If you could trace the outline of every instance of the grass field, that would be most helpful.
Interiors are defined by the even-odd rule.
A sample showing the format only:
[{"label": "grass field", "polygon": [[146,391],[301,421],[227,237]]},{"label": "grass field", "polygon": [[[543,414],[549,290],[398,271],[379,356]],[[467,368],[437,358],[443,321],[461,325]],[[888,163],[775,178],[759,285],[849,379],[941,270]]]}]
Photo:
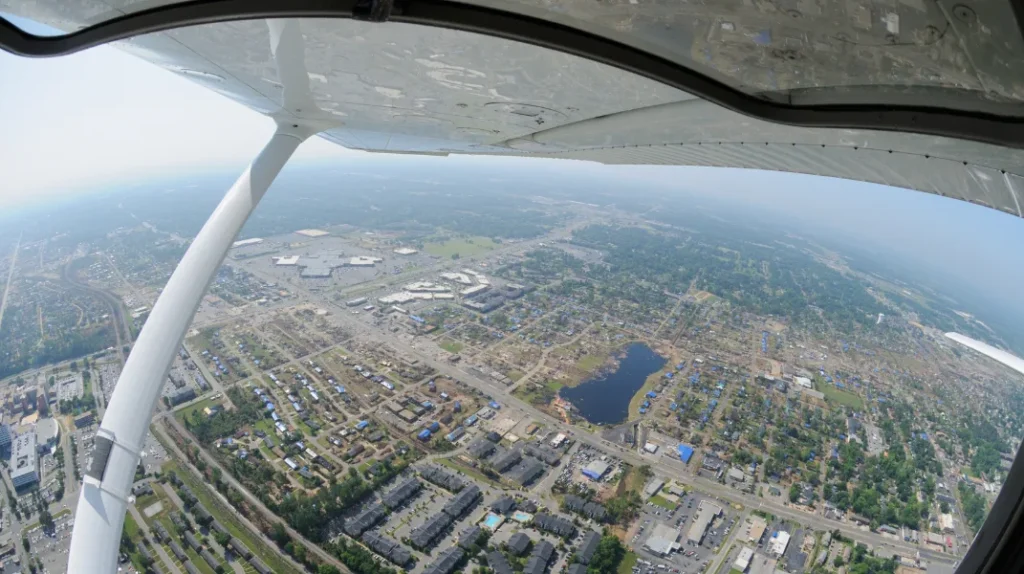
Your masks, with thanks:
[{"label": "grass field", "polygon": [[659,495],[654,495],[649,501],[654,504],[663,508],[670,510],[676,509],[678,505]]},{"label": "grass field", "polygon": [[824,394],[827,401],[838,404],[842,406],[858,410],[864,410],[864,400],[858,395],[851,392],[839,389],[831,385],[815,383],[816,389]]},{"label": "grass field", "polygon": [[216,405],[220,406],[224,405],[222,401],[211,399],[203,399],[189,406],[175,412],[174,415],[180,422],[184,423],[185,420],[190,420],[193,412],[200,412],[202,415],[202,410],[208,407]]},{"label": "grass field", "polygon": [[459,464],[453,460],[448,458],[440,458],[436,461],[452,469],[463,473],[475,479],[486,483],[498,488],[502,488],[502,486],[478,471],[472,468]]},{"label": "grass field", "polygon": [[130,513],[125,514],[125,519],[123,528],[125,532],[131,539],[136,540],[140,535],[140,531],[139,527]]},{"label": "grass field", "polygon": [[485,253],[495,248],[496,244],[489,238],[476,236],[474,237],[451,239],[440,242],[429,242],[424,245],[424,251],[432,255],[444,257],[451,257],[453,254],[457,254],[461,257],[470,257]]},{"label": "grass field", "polygon": [[604,364],[606,358],[592,355],[585,355],[576,362],[576,368],[584,372],[589,372],[594,370]]},{"label": "grass field", "polygon": [[619,565],[617,570],[617,574],[631,574],[633,568],[636,564],[639,558],[637,554],[631,551],[627,551]]},{"label": "grass field", "polygon": [[459,342],[447,339],[441,342],[439,346],[445,350],[451,353],[459,353],[463,348],[463,344]]}]

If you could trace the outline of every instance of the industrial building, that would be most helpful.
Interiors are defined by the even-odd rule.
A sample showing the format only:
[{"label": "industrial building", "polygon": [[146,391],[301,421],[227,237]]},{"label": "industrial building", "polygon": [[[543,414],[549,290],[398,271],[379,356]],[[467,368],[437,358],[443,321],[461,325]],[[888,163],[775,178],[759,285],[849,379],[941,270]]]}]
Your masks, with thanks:
[{"label": "industrial building", "polygon": [[703,539],[712,521],[723,512],[721,507],[706,500],[702,500],[698,507],[698,511],[694,517],[693,522],[687,534],[687,541],[692,544],[699,545]]},{"label": "industrial building", "polygon": [[592,480],[597,481],[601,480],[610,468],[610,465],[606,462],[599,460],[594,460],[582,469],[582,474]]},{"label": "industrial building", "polygon": [[278,257],[274,258],[275,265],[280,266],[296,266],[299,261],[299,255],[293,255],[291,256],[286,256]]},{"label": "industrial building", "polygon": [[662,524],[657,524],[643,546],[656,555],[665,556],[679,549],[679,530],[670,526]]},{"label": "industrial building", "polygon": [[40,478],[37,451],[37,438],[35,432],[27,432],[16,436],[12,443],[12,449],[9,467],[11,480],[16,490],[38,483]]},{"label": "industrial building", "polygon": [[262,238],[251,238],[233,242],[232,248],[238,248],[243,247],[260,244],[264,241]]}]

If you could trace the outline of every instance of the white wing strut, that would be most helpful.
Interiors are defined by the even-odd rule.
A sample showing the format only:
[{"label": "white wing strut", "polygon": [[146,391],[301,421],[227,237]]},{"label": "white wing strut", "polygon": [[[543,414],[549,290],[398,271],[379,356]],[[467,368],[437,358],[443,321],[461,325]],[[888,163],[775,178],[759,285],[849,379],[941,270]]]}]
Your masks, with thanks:
[{"label": "white wing strut", "polygon": [[292,124],[279,124],[279,128],[259,155],[231,188],[198,234],[173,273],[152,310],[125,365],[96,436],[93,462],[86,474],[78,504],[67,570],[72,573],[114,573],[117,568],[117,557],[127,502],[143,442],[170,366],[205,292],[236,236],[283,166],[311,130]]}]

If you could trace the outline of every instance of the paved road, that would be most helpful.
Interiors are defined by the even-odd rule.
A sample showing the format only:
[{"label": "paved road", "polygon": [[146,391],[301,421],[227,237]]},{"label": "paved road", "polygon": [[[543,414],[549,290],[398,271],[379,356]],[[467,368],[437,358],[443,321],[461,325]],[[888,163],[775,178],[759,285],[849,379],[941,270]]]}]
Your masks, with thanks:
[{"label": "paved road", "polygon": [[6,279],[4,291],[2,297],[0,300],[0,326],[2,322],[10,288],[15,272],[18,254],[20,246],[21,237],[19,234],[19,238],[12,253],[10,267],[8,275]]}]

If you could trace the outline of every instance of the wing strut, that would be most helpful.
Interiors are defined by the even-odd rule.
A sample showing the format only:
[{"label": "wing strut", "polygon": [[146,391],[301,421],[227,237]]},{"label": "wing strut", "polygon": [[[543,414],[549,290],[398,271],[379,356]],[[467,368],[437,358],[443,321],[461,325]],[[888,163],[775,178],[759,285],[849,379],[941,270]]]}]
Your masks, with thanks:
[{"label": "wing strut", "polygon": [[101,451],[97,449],[96,458],[86,475],[80,495],[69,554],[68,571],[75,573],[114,573],[117,569],[117,557],[127,503],[141,449],[171,364],[204,294],[238,233],[277,175],[299,145],[316,130],[291,123],[279,123],[277,130],[261,152],[232,186],[198,234],[173,273],[152,310],[125,365],[97,433],[97,439],[110,447]]}]

